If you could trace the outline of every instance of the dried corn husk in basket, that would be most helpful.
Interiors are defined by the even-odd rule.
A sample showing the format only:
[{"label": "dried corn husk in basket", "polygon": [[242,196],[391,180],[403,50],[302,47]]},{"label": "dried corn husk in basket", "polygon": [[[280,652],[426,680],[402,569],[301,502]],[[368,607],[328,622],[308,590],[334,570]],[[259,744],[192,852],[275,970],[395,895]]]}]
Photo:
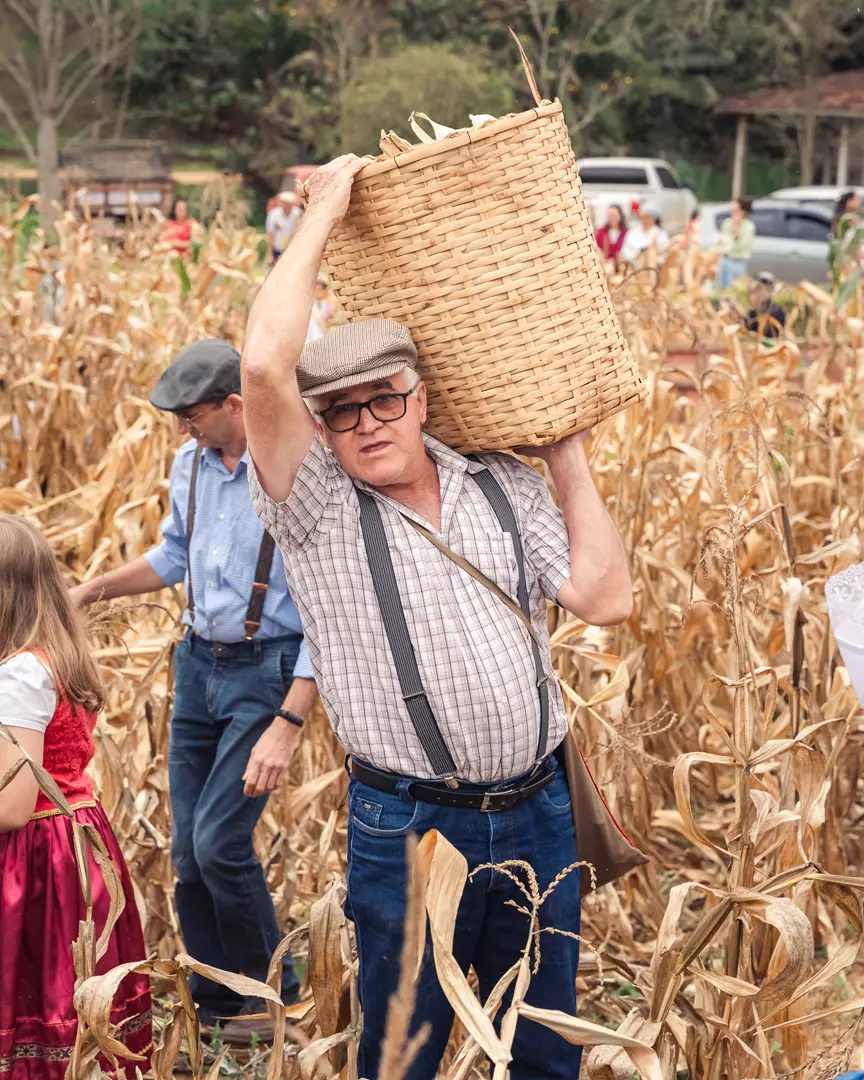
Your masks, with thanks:
[{"label": "dried corn husk in basket", "polygon": [[643,398],[643,383],[613,310],[560,102],[542,102],[523,52],[523,61],[538,106],[530,111],[490,120],[403,151],[404,141],[390,134],[381,142],[385,153],[356,174],[348,213],[332,234],[324,256],[333,289],[348,320],[390,317],[406,323],[412,331],[429,397],[427,431],[460,452],[499,450],[519,445],[546,445],[592,425]]}]

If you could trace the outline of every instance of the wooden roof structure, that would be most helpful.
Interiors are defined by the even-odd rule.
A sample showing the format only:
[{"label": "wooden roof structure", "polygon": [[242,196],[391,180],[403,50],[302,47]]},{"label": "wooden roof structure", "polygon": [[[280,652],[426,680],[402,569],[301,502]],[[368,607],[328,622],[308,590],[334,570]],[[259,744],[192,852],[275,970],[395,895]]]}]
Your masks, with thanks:
[{"label": "wooden roof structure", "polygon": [[808,88],[769,88],[753,92],[743,96],[721,99],[715,107],[718,112],[728,114],[747,115],[802,116],[809,115],[826,118],[851,119],[864,117],[864,70],[852,70],[831,74],[817,79]]},{"label": "wooden roof structure", "polygon": [[171,159],[167,144],[153,140],[101,140],[71,145],[61,150],[60,163],[68,179],[80,184],[114,184],[171,183]]},{"label": "wooden roof structure", "polygon": [[748,118],[756,116],[794,117],[802,126],[801,165],[801,184],[813,184],[816,125],[819,120],[839,120],[840,133],[837,155],[836,183],[839,187],[848,184],[851,128],[852,122],[864,120],[864,70],[851,70],[830,74],[811,81],[806,87],[802,85],[791,88],[768,88],[737,97],[722,98],[714,107],[717,113],[738,116],[732,175],[732,194],[734,199],[744,194],[748,130]]}]

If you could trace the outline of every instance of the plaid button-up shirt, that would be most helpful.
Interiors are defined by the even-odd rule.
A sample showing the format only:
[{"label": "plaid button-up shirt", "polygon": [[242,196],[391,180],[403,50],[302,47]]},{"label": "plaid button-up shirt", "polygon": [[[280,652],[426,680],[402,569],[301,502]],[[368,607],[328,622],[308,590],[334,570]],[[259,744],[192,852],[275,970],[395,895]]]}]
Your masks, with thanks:
[{"label": "plaid button-up shirt", "polygon": [[[380,768],[423,779],[434,776],[404,704],[366,557],[354,482],[316,437],[299,470],[289,499],[276,504],[262,491],[253,466],[249,471],[253,505],[282,550],[292,594],[299,609],[319,690],[335,732],[346,750]],[[518,775],[533,767],[539,735],[539,701],[529,636],[523,624],[492,593],[457,566],[410,526],[406,516],[432,527],[410,509],[357,482],[378,500],[396,577],[421,677],[435,718],[456,765],[457,776],[469,782],[494,782]],[[564,738],[566,721],[560,689],[553,672],[546,619],[546,599],[554,599],[570,572],[567,528],[542,478],[533,468],[508,455],[484,455],[481,464],[467,459],[426,435],[426,449],[437,465],[441,491],[441,527],[437,536],[515,598],[519,578],[511,538],[502,529],[485,495],[466,474],[488,467],[505,490],[518,521],[525,555],[532,621],[540,639],[550,692],[549,752]]]}]

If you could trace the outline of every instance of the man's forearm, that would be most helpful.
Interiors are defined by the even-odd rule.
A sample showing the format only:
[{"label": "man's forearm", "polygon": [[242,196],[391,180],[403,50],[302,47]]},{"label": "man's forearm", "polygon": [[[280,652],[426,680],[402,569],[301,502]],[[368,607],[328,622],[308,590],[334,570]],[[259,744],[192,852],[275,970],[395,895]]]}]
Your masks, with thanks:
[{"label": "man's forearm", "polygon": [[318,696],[315,680],[301,677],[294,677],[282,707],[286,711],[294,713],[302,718],[306,717],[313,707]]},{"label": "man's forearm", "polygon": [[165,583],[145,558],[140,557],[125,565],[98,576],[72,590],[77,603],[88,604],[98,600],[105,600],[157,591],[165,587]]},{"label": "man's forearm", "polygon": [[570,563],[570,578],[558,595],[560,602],[584,620],[599,625],[613,624],[626,620],[632,607],[632,589],[626,555],[619,533],[596,488],[582,443],[576,440],[567,440],[548,462],[568,532]]}]

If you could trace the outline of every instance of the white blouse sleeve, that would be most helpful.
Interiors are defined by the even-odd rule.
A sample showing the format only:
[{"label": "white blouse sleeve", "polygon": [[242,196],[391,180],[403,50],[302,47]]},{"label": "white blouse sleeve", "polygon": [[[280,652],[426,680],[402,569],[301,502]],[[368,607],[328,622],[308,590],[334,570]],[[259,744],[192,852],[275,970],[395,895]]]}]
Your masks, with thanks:
[{"label": "white blouse sleeve", "polygon": [[51,676],[37,659],[30,653],[21,653],[0,665],[0,722],[9,727],[22,728],[44,733],[56,709],[57,697]]},{"label": "white blouse sleeve", "polygon": [[851,682],[860,703],[864,704],[864,563],[859,563],[831,577],[826,584],[826,595],[830,624]]}]

